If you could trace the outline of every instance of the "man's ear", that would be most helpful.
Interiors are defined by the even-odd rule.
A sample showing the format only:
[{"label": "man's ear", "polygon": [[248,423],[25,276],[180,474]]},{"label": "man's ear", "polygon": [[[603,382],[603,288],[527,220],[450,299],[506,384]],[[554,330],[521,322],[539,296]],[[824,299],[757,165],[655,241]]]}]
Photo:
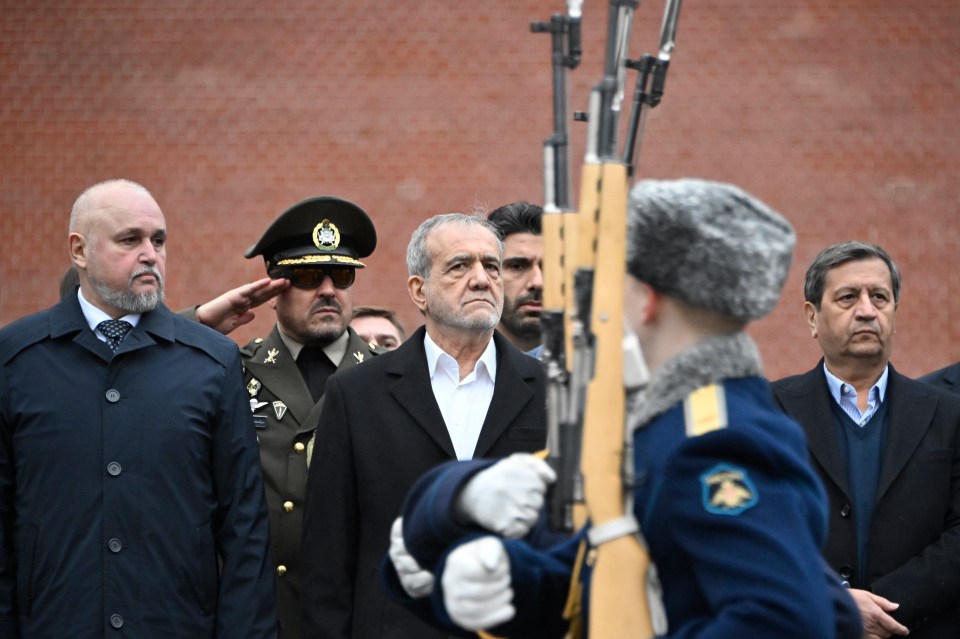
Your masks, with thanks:
[{"label": "man's ear", "polygon": [[816,307],[809,301],[805,302],[803,307],[809,329],[813,338],[817,338],[818,335],[816,326],[817,312]]},{"label": "man's ear", "polygon": [[424,290],[425,281],[422,277],[415,275],[409,277],[407,282],[408,292],[412,300],[422,313],[426,311],[426,302]]},{"label": "man's ear", "polygon": [[642,292],[642,316],[644,324],[650,323],[659,314],[661,297],[650,285],[644,282],[640,282],[640,288]]},{"label": "man's ear", "polygon": [[87,249],[88,243],[86,239],[82,234],[74,232],[69,234],[68,241],[68,247],[70,256],[72,261],[78,268],[85,269],[86,265]]}]

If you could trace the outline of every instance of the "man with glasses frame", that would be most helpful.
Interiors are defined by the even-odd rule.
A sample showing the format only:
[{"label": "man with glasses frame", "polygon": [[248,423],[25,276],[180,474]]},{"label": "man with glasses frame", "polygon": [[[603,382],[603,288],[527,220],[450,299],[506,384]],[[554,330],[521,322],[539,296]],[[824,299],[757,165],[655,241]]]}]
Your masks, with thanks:
[{"label": "man with glasses frame", "polygon": [[282,639],[300,638],[299,579],[299,554],[308,466],[326,378],[335,371],[356,365],[372,357],[376,352],[348,326],[353,312],[352,288],[357,269],[365,266],[359,259],[369,256],[376,246],[376,231],[368,215],[359,206],[338,197],[320,196],[299,202],[280,215],[270,226],[257,243],[245,252],[245,258],[263,257],[268,275],[275,280],[286,279],[291,285],[268,301],[277,314],[277,324],[266,338],[253,340],[241,350],[245,369],[245,383],[260,445],[260,454],[268,505]]}]

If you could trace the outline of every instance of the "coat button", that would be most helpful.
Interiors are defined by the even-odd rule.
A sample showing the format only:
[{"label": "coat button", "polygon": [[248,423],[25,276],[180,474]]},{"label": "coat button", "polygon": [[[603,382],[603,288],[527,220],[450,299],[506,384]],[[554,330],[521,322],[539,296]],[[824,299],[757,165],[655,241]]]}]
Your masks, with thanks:
[{"label": "coat button", "polygon": [[123,617],[118,614],[114,614],[110,616],[110,623],[112,627],[118,629],[122,627],[124,622]]},{"label": "coat button", "polygon": [[117,462],[111,462],[107,464],[106,469],[109,475],[113,476],[117,476],[121,474],[122,470],[121,465]]},{"label": "coat button", "polygon": [[306,447],[305,447],[304,443],[299,442],[295,443],[293,448],[294,448],[295,453],[300,454],[304,452]]},{"label": "coat button", "polygon": [[850,514],[851,508],[849,504],[843,504],[840,509],[840,513],[842,518],[848,518]]},{"label": "coat button", "polygon": [[847,565],[842,565],[839,570],[839,574],[844,580],[848,580],[852,575],[852,571],[851,567]]},{"label": "coat button", "polygon": [[108,547],[111,552],[115,553],[119,553],[122,548],[122,544],[119,540],[115,538],[111,538],[108,542]]},{"label": "coat button", "polygon": [[106,392],[105,396],[108,402],[115,403],[119,401],[121,396],[119,392],[115,389],[111,389]]},{"label": "coat button", "polygon": [[285,501],[283,504],[283,509],[288,513],[293,511],[294,509],[294,503],[291,501]]},{"label": "coat button", "polygon": [[280,577],[284,576],[287,570],[286,566],[282,565],[278,565],[276,569],[276,575]]}]

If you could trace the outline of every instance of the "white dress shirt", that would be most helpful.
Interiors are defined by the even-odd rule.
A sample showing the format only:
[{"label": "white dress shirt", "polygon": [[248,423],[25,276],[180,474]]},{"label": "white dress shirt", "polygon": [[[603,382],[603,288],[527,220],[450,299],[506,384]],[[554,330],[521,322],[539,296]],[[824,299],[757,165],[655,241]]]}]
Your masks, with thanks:
[{"label": "white dress shirt", "polygon": [[439,407],[459,461],[472,459],[485,417],[494,393],[497,359],[496,347],[492,338],[472,371],[461,381],[458,362],[443,350],[426,334],[424,344],[433,393]]}]

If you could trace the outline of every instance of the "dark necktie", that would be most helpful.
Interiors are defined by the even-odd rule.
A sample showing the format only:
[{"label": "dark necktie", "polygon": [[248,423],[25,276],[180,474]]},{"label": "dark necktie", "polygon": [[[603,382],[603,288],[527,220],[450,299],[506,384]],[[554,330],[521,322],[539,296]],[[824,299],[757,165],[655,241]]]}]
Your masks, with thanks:
[{"label": "dark necktie", "polygon": [[337,369],[320,346],[304,346],[297,357],[297,365],[301,372],[314,400],[318,401],[323,395],[327,378]]},{"label": "dark necktie", "polygon": [[97,329],[107,338],[105,343],[110,347],[111,351],[115,352],[125,337],[133,327],[129,322],[121,320],[106,320],[97,325]]}]

